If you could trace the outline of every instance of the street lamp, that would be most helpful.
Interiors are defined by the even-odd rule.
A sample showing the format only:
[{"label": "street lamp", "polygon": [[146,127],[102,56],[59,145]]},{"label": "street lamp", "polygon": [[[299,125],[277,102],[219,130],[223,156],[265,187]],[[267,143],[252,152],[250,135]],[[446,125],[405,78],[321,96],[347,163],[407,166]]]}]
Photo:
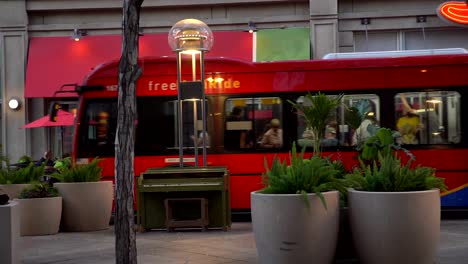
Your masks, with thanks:
[{"label": "street lamp", "polygon": [[[206,140],[207,136],[206,131],[205,98],[204,83],[204,53],[209,51],[213,44],[213,35],[209,27],[202,21],[195,19],[185,19],[176,23],[169,32],[168,39],[169,45],[173,51],[177,53],[177,72],[178,94],[178,133],[179,155],[179,161],[180,167],[183,167],[183,101],[193,101],[194,146],[195,164],[198,168],[198,139],[197,102],[201,100],[202,130],[201,134],[203,150],[203,166],[206,166]],[[189,76],[188,80],[182,80],[182,75]],[[191,62],[187,65],[182,62]]]}]

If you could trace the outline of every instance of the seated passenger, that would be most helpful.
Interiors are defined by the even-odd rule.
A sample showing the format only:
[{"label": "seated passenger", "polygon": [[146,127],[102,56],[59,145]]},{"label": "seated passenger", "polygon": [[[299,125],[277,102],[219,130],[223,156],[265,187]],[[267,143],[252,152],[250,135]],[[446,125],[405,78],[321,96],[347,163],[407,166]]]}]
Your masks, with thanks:
[{"label": "seated passenger", "polygon": [[239,121],[244,121],[244,109],[239,106],[235,106],[230,114],[226,118],[225,128],[224,141],[224,147],[227,149],[239,149],[252,147],[251,146],[248,141],[248,131],[244,129],[240,129],[235,127],[229,129],[228,126],[229,123],[235,123]]},{"label": "seated passenger", "polygon": [[280,127],[280,122],[279,120],[275,118],[276,119],[272,119],[270,123],[271,127],[263,136],[261,142],[261,146],[267,148],[278,148],[282,147],[283,143],[283,132],[281,128]]},{"label": "seated passenger", "polygon": [[310,127],[307,127],[304,131],[301,139],[298,139],[298,145],[302,147],[309,147],[313,146],[314,133]]},{"label": "seated passenger", "polygon": [[[191,136],[192,140],[196,141],[198,147],[203,146],[203,135],[202,137],[203,132],[200,132],[197,139],[194,135]],[[205,132],[205,141],[206,147],[210,147],[210,137],[208,133],[209,132]]]},{"label": "seated passenger", "polygon": [[321,140],[321,145],[326,147],[329,146],[337,146],[338,144],[338,140],[336,136],[336,130],[335,128],[331,126],[327,126],[326,130],[325,131],[325,138]]}]

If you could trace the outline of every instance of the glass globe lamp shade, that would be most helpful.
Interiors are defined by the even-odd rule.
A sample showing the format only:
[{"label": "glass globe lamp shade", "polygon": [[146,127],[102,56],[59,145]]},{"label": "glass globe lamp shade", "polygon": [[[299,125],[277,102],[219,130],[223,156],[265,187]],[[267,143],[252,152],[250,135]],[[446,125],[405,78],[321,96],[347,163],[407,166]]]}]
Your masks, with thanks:
[{"label": "glass globe lamp shade", "polygon": [[185,19],[178,22],[173,26],[169,32],[168,39],[169,45],[174,52],[181,51],[179,52],[202,51],[208,51],[212,48],[213,44],[213,34],[209,27],[203,22],[199,20],[195,19]]}]

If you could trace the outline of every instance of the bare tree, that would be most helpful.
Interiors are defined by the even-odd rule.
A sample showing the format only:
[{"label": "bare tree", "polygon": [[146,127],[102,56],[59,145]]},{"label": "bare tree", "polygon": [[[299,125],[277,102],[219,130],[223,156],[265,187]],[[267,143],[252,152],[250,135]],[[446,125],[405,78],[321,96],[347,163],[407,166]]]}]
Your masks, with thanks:
[{"label": "bare tree", "polygon": [[123,0],[123,26],[122,53],[119,66],[118,99],[118,109],[117,132],[115,146],[116,153],[115,162],[116,187],[115,192],[115,239],[116,264],[130,264],[137,263],[136,236],[134,217],[134,162],[135,122],[137,118],[136,99],[136,82],[141,75],[142,71],[138,64],[139,23],[140,11],[143,0]]}]

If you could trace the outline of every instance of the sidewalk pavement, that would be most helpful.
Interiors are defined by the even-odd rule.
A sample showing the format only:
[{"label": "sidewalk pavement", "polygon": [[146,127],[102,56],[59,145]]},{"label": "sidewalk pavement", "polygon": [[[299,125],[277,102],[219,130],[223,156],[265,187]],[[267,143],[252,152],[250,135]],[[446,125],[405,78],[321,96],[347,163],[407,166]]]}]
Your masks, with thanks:
[{"label": "sidewalk pavement", "polygon": [[[199,230],[186,230],[173,232],[161,231],[153,231],[142,233],[137,233],[137,243],[138,263],[143,264],[151,263],[170,264],[251,264],[258,263],[251,222],[233,222],[231,231],[225,232],[221,230],[210,230],[203,232]],[[71,233],[65,232],[49,236],[21,237],[19,243],[20,261],[24,264],[44,264],[48,263],[59,264],[115,264],[115,250],[113,228],[107,230],[93,232]],[[468,220],[443,220],[441,226],[441,236],[438,254],[435,261],[439,264],[457,264],[468,263]]]}]

